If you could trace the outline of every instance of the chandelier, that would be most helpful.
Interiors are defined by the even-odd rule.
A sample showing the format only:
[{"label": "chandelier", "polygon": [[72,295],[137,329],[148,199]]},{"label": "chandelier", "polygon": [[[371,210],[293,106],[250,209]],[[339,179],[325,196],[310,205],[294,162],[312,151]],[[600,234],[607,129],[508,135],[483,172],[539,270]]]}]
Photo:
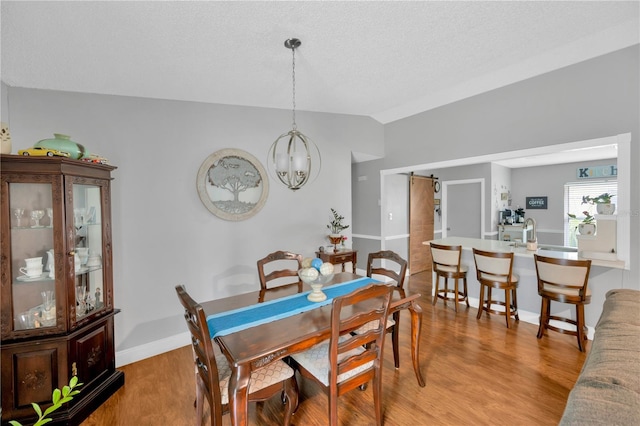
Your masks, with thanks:
[{"label": "chandelier", "polygon": [[296,191],[306,184],[311,177],[315,178],[319,173],[321,162],[320,153],[316,144],[296,128],[296,98],[295,51],[301,44],[300,39],[292,38],[284,41],[284,46],[292,51],[292,129],[278,137],[271,146],[268,159],[268,166],[271,172],[285,185],[291,190]]}]

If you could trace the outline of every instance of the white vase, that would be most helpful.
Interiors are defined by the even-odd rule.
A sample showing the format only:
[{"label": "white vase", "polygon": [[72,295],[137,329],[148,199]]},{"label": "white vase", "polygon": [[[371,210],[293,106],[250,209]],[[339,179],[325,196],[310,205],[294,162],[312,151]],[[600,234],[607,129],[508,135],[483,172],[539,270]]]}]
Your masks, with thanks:
[{"label": "white vase", "polygon": [[597,204],[596,206],[597,212],[598,214],[607,215],[613,215],[615,211],[615,204],[611,203],[607,203],[609,204]]},{"label": "white vase", "polygon": [[8,126],[5,122],[1,123],[0,136],[0,153],[5,154],[10,154],[12,150],[12,144]]},{"label": "white vase", "polygon": [[581,236],[582,235],[595,235],[596,229],[596,224],[594,223],[580,223],[578,226],[578,230]]}]

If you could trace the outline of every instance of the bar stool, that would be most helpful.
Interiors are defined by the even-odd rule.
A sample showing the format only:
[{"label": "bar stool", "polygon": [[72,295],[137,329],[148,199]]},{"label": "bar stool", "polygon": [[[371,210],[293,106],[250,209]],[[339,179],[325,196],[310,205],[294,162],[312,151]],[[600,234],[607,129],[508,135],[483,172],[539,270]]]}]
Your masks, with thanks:
[{"label": "bar stool", "polygon": [[[587,340],[587,329],[584,316],[584,305],[589,304],[591,300],[591,293],[588,283],[591,260],[574,260],[545,257],[534,255],[538,280],[538,293],[542,298],[540,322],[537,338],[541,339],[546,329],[552,330],[560,333],[572,335],[577,337],[579,350],[585,352],[585,346],[583,342]],[[551,301],[572,304],[576,305],[576,320],[558,316],[550,315],[550,309]],[[550,325],[550,320],[560,321],[574,325],[576,330],[569,330]]]},{"label": "bar stool", "polygon": [[[467,284],[467,277],[468,267],[465,265],[461,265],[461,259],[462,247],[459,245],[453,246],[430,243],[430,248],[433,264],[433,271],[436,275],[435,290],[432,304],[435,305],[438,299],[443,299],[445,304],[449,301],[454,301],[454,308],[457,313],[458,310],[458,303],[462,301],[466,302],[467,307],[469,307]],[[448,279],[454,279],[454,289],[449,291],[448,284]],[[440,290],[439,286],[440,278],[444,278],[444,289]],[[459,291],[459,280],[463,279],[463,291]],[[453,295],[451,298],[449,294]]]},{"label": "bar stool", "polygon": [[[480,284],[480,295],[477,318],[480,319],[483,312],[492,313],[505,316],[507,328],[511,328],[510,317],[514,316],[516,321],[520,321],[517,308],[517,296],[516,291],[519,279],[517,275],[513,274],[513,264],[514,254],[511,252],[491,252],[473,249],[474,259],[476,267],[477,279]],[[491,293],[493,288],[501,289],[505,291],[505,301],[493,300]],[[493,304],[504,306],[504,310],[495,310],[490,307]],[[485,287],[487,290],[487,296],[485,300]]]}]

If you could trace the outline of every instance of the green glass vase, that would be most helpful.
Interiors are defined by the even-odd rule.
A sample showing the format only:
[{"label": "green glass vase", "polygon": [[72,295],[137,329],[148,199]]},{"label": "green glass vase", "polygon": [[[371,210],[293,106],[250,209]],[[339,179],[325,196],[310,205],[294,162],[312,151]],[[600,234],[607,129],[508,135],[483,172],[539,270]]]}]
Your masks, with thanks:
[{"label": "green glass vase", "polygon": [[80,159],[85,156],[86,152],[85,147],[81,144],[70,140],[70,136],[56,133],[54,135],[54,139],[46,139],[38,141],[34,146],[57,150],[69,153],[71,158],[76,159]]}]

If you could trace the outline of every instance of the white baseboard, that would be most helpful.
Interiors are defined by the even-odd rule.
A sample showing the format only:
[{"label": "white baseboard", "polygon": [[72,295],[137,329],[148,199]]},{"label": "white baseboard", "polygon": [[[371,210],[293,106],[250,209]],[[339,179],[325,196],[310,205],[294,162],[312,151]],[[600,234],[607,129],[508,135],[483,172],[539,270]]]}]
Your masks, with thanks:
[{"label": "white baseboard", "polygon": [[191,344],[190,334],[187,330],[183,333],[138,346],[120,351],[116,351],[116,368],[125,365],[139,361]]}]

